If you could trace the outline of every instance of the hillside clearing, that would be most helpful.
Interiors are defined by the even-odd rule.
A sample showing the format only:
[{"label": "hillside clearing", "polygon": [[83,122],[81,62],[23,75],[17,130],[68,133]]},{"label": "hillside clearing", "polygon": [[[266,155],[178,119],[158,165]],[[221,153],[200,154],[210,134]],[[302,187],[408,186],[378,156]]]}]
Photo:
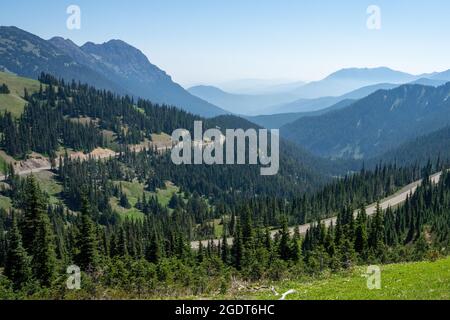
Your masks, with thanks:
[{"label": "hillside clearing", "polygon": [[5,83],[8,87],[11,92],[10,94],[0,94],[0,112],[2,113],[6,111],[11,112],[12,115],[17,118],[21,115],[24,109],[26,102],[23,98],[24,92],[24,88],[26,88],[30,94],[39,90],[40,84],[38,81],[26,78],[20,77],[4,72],[0,72],[0,84]]},{"label": "hillside clearing", "polygon": [[175,193],[179,193],[179,188],[170,182],[165,182],[166,188],[164,189],[157,189],[156,193],[147,191],[145,190],[144,185],[136,181],[132,182],[122,181],[113,181],[117,185],[122,185],[122,190],[126,195],[128,199],[131,206],[129,209],[121,207],[119,204],[119,200],[115,197],[111,198],[110,203],[113,209],[119,213],[121,217],[125,218],[138,219],[143,219],[145,215],[141,211],[135,208],[135,206],[138,201],[138,198],[142,200],[142,196],[144,192],[148,200],[151,196],[156,196],[159,203],[163,206],[167,206],[171,198]]}]

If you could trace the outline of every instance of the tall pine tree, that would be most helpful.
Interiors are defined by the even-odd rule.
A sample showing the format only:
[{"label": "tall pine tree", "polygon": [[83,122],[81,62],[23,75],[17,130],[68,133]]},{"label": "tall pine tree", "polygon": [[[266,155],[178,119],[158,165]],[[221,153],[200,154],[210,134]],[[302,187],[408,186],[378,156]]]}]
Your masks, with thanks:
[{"label": "tall pine tree", "polygon": [[33,251],[37,248],[34,242],[36,238],[38,222],[41,220],[40,216],[46,214],[46,204],[41,191],[33,175],[30,175],[26,178],[24,190],[23,213],[23,217],[21,225],[22,232],[23,244],[26,250],[31,254],[33,254]]},{"label": "tall pine tree", "polygon": [[33,251],[32,262],[33,271],[35,276],[43,286],[50,286],[52,283],[56,274],[56,266],[57,262],[56,257],[56,250],[54,234],[52,228],[49,218],[46,214],[40,214],[37,226],[36,237],[34,243],[35,247]]},{"label": "tall pine tree", "polygon": [[12,226],[8,234],[8,249],[6,255],[6,261],[4,273],[12,282],[15,290],[19,290],[25,283],[31,279],[30,260],[22,244],[22,237],[19,230],[15,216],[13,218]]},{"label": "tall pine tree", "polygon": [[91,217],[91,212],[89,204],[86,196],[83,196],[82,201],[81,221],[80,230],[78,241],[79,252],[76,258],[77,264],[85,271],[93,271],[97,269],[99,260],[98,251],[98,247],[99,243],[97,237],[95,225]]}]

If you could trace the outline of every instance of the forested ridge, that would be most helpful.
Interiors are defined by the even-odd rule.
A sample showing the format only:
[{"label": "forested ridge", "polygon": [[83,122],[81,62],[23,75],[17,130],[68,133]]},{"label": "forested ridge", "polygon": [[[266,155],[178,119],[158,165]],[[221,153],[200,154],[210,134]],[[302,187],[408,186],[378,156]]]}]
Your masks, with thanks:
[{"label": "forested ridge", "polygon": [[333,158],[352,159],[366,159],[379,156],[409,141],[443,128],[449,125],[449,103],[448,96],[450,88],[450,83],[438,87],[426,86],[415,84],[406,84],[390,90],[379,90],[355,102],[346,108],[329,112],[319,116],[301,118],[281,128],[282,135],[317,155]]},{"label": "forested ridge", "polygon": [[[195,120],[203,121],[203,129],[220,128],[224,133],[226,129],[241,128],[245,130],[258,127],[243,119],[233,116],[225,116],[209,119],[204,119],[173,107],[155,104],[141,99],[136,101],[128,96],[123,97],[104,90],[98,90],[90,86],[74,82],[68,83],[47,74],[40,75],[41,89],[35,93],[24,92],[24,99],[28,102],[22,115],[16,120],[10,112],[4,112],[0,117],[1,148],[8,154],[18,159],[26,158],[30,152],[39,152],[57,161],[57,154],[68,148],[77,151],[89,152],[98,147],[108,147],[117,151],[124,150],[128,146],[142,143],[145,139],[152,140],[152,134],[171,133],[176,129],[182,128],[192,132]],[[280,156],[280,177],[274,178],[280,180],[281,188],[277,185],[271,186],[260,178],[258,184],[264,192],[295,193],[313,190],[329,179],[328,172],[322,173],[325,169],[325,164],[281,139]],[[205,173],[208,169],[214,172],[206,173],[207,179],[219,180],[216,176],[221,175],[227,178],[222,180],[238,181],[244,178],[254,179],[259,173],[259,168],[255,166],[241,166],[224,165],[217,168],[213,166],[198,168],[191,166],[178,167],[179,170],[190,175],[190,169]],[[114,139],[108,142],[104,132],[112,132]],[[79,119],[87,120],[81,123]],[[245,186],[245,182],[238,185]],[[234,183],[235,190],[238,184]]]},{"label": "forested ridge", "polygon": [[[23,114],[17,121],[13,119],[11,113],[5,112],[0,119],[0,129],[3,134],[2,146],[9,155],[21,157],[32,151],[41,152],[48,155],[52,155],[61,147],[68,147],[87,152],[98,146],[102,146],[104,142],[103,136],[100,130],[110,130],[117,134],[117,141],[121,144],[138,144],[145,138],[151,139],[151,133],[170,132],[178,128],[192,129],[194,120],[199,118],[173,107],[157,105],[145,100],[135,101],[128,96],[122,97],[107,91],[98,90],[90,86],[74,82],[67,83],[63,80],[59,80],[47,74],[42,74],[39,79],[42,83],[39,92],[32,94],[24,91],[24,98],[28,103]],[[70,120],[84,117],[90,119],[89,123],[81,124]]]}]

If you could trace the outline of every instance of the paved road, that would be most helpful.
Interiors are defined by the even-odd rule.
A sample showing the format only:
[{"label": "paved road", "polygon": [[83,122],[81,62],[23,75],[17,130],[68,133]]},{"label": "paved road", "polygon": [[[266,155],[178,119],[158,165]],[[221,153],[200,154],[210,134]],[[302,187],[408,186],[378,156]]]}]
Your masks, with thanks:
[{"label": "paved road", "polygon": [[[395,194],[380,201],[381,208],[385,210],[389,207],[394,207],[404,202],[408,195],[415,193],[417,187],[421,184],[422,180],[418,180],[406,186],[397,192]],[[295,229],[298,228],[300,233],[304,235],[311,226],[311,222],[307,224],[301,225],[294,227],[289,228],[290,233],[293,234]],[[373,215],[376,211],[376,203],[375,203],[365,208],[368,216]],[[322,220],[322,221],[326,226],[330,226],[332,223],[336,224],[337,217],[334,217]],[[442,173],[442,171],[431,176],[432,183],[438,183]],[[191,248],[198,249],[199,241],[192,241],[191,244]],[[206,247],[211,240],[203,240],[202,243],[203,247]],[[280,231],[278,230],[271,230],[271,236],[273,237]],[[231,237],[227,239],[227,242],[230,246],[234,240]],[[219,244],[220,239],[214,239],[213,242],[216,246]],[[355,215],[359,212],[356,209],[354,213]]]}]

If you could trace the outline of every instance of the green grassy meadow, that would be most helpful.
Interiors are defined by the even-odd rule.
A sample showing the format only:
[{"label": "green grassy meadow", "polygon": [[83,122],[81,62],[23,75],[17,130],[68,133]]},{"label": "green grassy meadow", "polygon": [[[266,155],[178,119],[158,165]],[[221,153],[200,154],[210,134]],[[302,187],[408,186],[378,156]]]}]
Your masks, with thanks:
[{"label": "green grassy meadow", "polygon": [[9,74],[4,72],[0,72],[0,85],[4,83],[6,84],[11,92],[10,94],[0,94],[0,112],[8,111],[11,112],[14,117],[18,117],[23,113],[24,107],[26,103],[23,98],[24,92],[24,88],[27,88],[30,94],[39,90],[40,85],[38,81]]},{"label": "green grassy meadow", "polygon": [[[296,293],[287,296],[287,300],[450,300],[450,257],[433,262],[427,261],[423,262],[407,263],[387,265],[381,265],[381,289],[377,289],[369,290],[367,286],[367,279],[364,275],[368,267],[358,267],[354,271],[347,275],[338,274],[332,275],[322,279],[311,279],[303,281],[291,281],[281,282],[274,285],[277,292],[282,293],[294,288]],[[271,290],[265,290],[267,291],[251,294],[246,298],[270,300],[280,298],[273,294]]]}]

